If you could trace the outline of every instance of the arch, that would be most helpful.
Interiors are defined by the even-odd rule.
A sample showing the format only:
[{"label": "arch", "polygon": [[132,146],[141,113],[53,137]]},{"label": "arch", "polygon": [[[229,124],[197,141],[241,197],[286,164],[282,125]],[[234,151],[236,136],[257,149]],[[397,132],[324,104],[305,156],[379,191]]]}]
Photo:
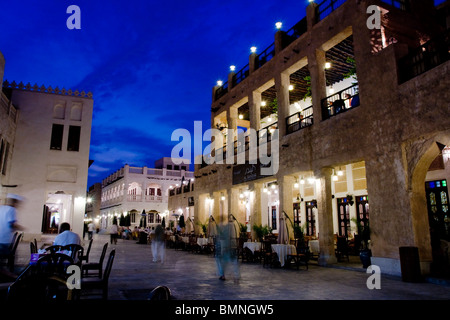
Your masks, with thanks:
[{"label": "arch", "polygon": [[432,255],[430,231],[430,227],[428,219],[428,213],[425,189],[425,184],[427,173],[431,164],[440,152],[440,148],[438,144],[450,146],[450,129],[430,138],[419,141],[409,147],[407,153],[406,160],[409,164],[410,171],[408,175],[411,212],[414,236],[414,243],[418,248],[422,271],[424,273],[429,273],[429,268],[432,261]]}]

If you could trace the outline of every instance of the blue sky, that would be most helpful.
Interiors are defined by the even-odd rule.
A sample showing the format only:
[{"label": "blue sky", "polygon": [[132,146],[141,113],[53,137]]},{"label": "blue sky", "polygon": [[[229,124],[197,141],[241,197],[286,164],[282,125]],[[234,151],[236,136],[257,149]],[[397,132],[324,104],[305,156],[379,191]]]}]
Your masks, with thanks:
[{"label": "blue sky", "polygon": [[[13,81],[63,88],[93,91],[94,103],[90,157],[94,162],[89,171],[88,187],[126,164],[153,167],[154,161],[164,156],[170,156],[172,148],[177,142],[171,141],[171,133],[178,128],[193,130],[194,121],[202,121],[204,130],[210,127],[210,112],[212,89],[218,79],[226,80],[230,65],[235,64],[238,70],[247,64],[251,45],[263,50],[274,41],[275,22],[283,21],[286,31],[304,16],[307,0],[300,0],[266,1],[240,0],[218,1],[213,0],[179,1],[132,0],[128,2],[113,0],[107,2],[78,0],[77,1],[11,1],[3,4],[0,13],[0,48],[6,60],[4,80]],[[67,7],[74,4],[81,8],[81,30],[70,30],[65,26],[70,14],[66,13]]]},{"label": "blue sky", "polygon": [[[94,163],[89,170],[88,186],[101,180],[125,164],[153,167],[154,161],[164,156],[169,156],[176,142],[171,141],[171,133],[179,127],[193,131],[194,121],[202,121],[204,130],[210,127],[210,112],[212,89],[218,79],[226,81],[230,65],[236,65],[237,70],[247,64],[251,46],[256,46],[260,52],[273,42],[276,22],[283,21],[283,29],[287,30],[305,16],[306,0],[260,1],[248,0],[230,0],[226,1],[204,0],[187,1],[173,0],[160,1],[152,0],[111,1],[61,0],[26,0],[3,2],[0,12],[0,50],[6,58],[5,76],[7,80],[83,91],[92,91],[94,103],[90,156]],[[69,30],[65,24],[70,15],[65,12],[70,5],[78,5],[81,10],[81,30]]]}]

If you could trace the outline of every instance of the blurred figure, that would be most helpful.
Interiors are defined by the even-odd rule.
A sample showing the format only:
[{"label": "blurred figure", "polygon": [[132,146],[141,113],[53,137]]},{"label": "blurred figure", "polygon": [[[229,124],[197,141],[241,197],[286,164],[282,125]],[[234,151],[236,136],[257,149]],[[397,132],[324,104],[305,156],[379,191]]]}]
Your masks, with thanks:
[{"label": "blurred figure", "polygon": [[117,244],[118,231],[118,227],[116,223],[115,223],[111,225],[110,232],[110,243],[113,244]]},{"label": "blurred figure", "polygon": [[69,223],[65,222],[60,224],[60,232],[58,236],[56,236],[53,244],[56,245],[64,246],[72,244],[76,244],[81,245],[81,241],[80,236],[76,233],[73,232],[69,229],[71,228]]},{"label": "blurred figure", "polygon": [[230,214],[229,218],[228,223],[224,223],[217,227],[218,231],[218,237],[216,243],[216,261],[220,280],[226,280],[226,274],[230,266],[232,267],[232,271],[234,275],[234,281],[238,282],[240,278],[240,274],[239,267],[237,259],[236,250],[236,232],[232,216]]},{"label": "blurred figure", "polygon": [[95,225],[92,220],[88,225],[88,238],[90,241],[93,237],[93,234],[95,230]]},{"label": "blurred figure", "polygon": [[158,225],[155,230],[154,237],[152,241],[152,248],[153,262],[157,262],[158,261],[158,257],[160,257],[161,264],[162,263],[164,263],[165,253],[164,243],[165,239],[165,233],[164,228],[160,225]]}]

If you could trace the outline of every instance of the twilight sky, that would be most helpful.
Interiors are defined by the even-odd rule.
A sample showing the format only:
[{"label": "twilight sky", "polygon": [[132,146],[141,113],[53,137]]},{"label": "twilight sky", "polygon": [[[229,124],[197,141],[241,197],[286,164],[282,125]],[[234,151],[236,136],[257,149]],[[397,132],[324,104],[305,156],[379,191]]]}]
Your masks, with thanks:
[{"label": "twilight sky", "polygon": [[[226,81],[230,65],[236,65],[237,71],[247,64],[251,46],[256,46],[259,53],[274,41],[275,23],[281,21],[285,31],[305,16],[306,0],[230,0],[226,1],[206,0],[183,1],[179,0],[158,1],[154,0],[107,1],[77,0],[26,0],[22,1],[3,1],[0,12],[0,50],[6,58],[5,80],[84,91],[93,93],[94,103],[90,156],[94,163],[89,170],[88,187],[109,175],[125,164],[153,167],[154,161],[164,156],[170,157],[171,150],[179,142],[171,141],[171,133],[179,127],[193,132],[194,121],[203,121],[203,132],[210,127],[210,112],[212,89],[218,79]],[[66,11],[71,4],[81,8],[81,30],[69,30],[65,24],[70,15]]]}]

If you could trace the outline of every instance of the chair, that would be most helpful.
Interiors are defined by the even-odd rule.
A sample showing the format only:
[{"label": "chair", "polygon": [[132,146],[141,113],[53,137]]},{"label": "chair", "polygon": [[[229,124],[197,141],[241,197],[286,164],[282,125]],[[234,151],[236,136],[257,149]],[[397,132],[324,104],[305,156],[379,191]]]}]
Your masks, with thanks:
[{"label": "chair", "polygon": [[79,259],[82,263],[84,260],[87,264],[89,261],[89,256],[91,249],[93,241],[93,240],[92,238],[89,242],[87,250],[85,256],[84,254],[79,257]]},{"label": "chair", "polygon": [[72,294],[72,290],[68,289],[65,278],[53,275],[49,275],[36,273],[34,266],[29,265],[16,279],[8,288],[6,299],[7,301],[34,302],[32,303],[41,302],[47,302],[52,301],[71,300]]},{"label": "chair", "polygon": [[81,266],[81,261],[80,257],[83,256],[84,250],[84,249],[81,245],[75,244],[70,244],[61,247],[61,251],[71,252],[70,253],[70,255],[74,262],[80,266]]},{"label": "chair", "polygon": [[267,265],[271,267],[276,265],[278,261],[279,264],[278,256],[275,251],[274,253],[271,246],[271,244],[276,244],[276,240],[270,239],[272,240],[265,240],[262,242],[261,255],[261,259],[263,263],[263,267]]},{"label": "chair", "polygon": [[31,254],[37,253],[38,251],[36,246],[34,242],[30,242],[30,250]]},{"label": "chair", "polygon": [[74,260],[69,256],[65,254],[61,253],[52,253],[43,256],[38,259],[35,268],[35,272],[41,275],[50,276],[58,276],[62,278],[67,278],[67,274],[66,271],[68,266],[74,264]]},{"label": "chair", "polygon": [[111,251],[102,277],[88,278],[81,278],[81,296],[91,295],[95,295],[89,291],[101,290],[102,294],[101,293],[102,299],[106,300],[108,297],[108,288],[109,278],[115,256],[115,249],[111,250]]},{"label": "chair", "polygon": [[0,256],[0,259],[5,260],[6,260],[6,265],[9,269],[10,273],[14,271],[15,260],[15,256],[19,242],[20,242],[23,233],[19,234],[16,232],[14,235],[14,241],[11,243],[9,253]]},{"label": "chair", "polygon": [[346,256],[347,257],[347,261],[349,261],[349,248],[347,240],[345,236],[337,236],[336,245],[336,251],[335,251],[338,261],[340,261],[343,256]]},{"label": "chair", "polygon": [[88,275],[89,270],[93,270],[97,271],[96,276],[97,274],[100,279],[102,276],[103,266],[103,262],[105,257],[108,245],[108,242],[106,242],[103,247],[103,249],[100,258],[98,262],[94,262],[87,263],[82,265],[82,276],[86,277],[90,275]]},{"label": "chair", "polygon": [[309,247],[304,245],[304,243],[300,243],[300,241],[297,242],[296,250],[296,254],[288,254],[287,257],[287,261],[285,265],[290,266],[293,261],[298,270],[300,265],[303,264],[306,266],[306,270],[308,270],[308,263],[310,259],[311,255],[310,250],[309,252]]},{"label": "chair", "polygon": [[155,288],[150,292],[150,294],[148,300],[171,300],[171,296],[172,298],[171,292],[169,288],[165,286],[159,286]]},{"label": "chair", "polygon": [[61,251],[62,246],[60,245],[54,245],[50,246],[46,248],[45,247],[46,253],[50,253],[50,254],[59,252],[60,251]]}]

